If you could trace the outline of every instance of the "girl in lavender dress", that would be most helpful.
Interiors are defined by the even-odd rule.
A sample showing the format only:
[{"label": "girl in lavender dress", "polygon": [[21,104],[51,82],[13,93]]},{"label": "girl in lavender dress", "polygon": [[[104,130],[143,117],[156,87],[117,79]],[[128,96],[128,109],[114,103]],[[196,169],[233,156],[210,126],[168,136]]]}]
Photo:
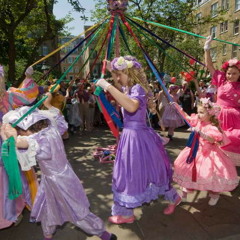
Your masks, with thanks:
[{"label": "girl in lavender dress", "polygon": [[[4,123],[1,129],[1,135],[4,140],[12,136],[15,138],[17,147],[23,149],[31,149],[30,157],[35,156],[41,170],[41,181],[31,213],[31,220],[37,222],[41,222],[42,229],[46,240],[52,239],[54,233],[57,225],[62,225],[66,222],[70,222],[79,227],[88,234],[99,236],[103,240],[115,240],[118,238],[113,234],[111,234],[105,230],[103,221],[89,210],[89,203],[81,183],[68,162],[61,136],[67,130],[67,124],[59,110],[55,108],[50,104],[52,97],[48,92],[48,97],[44,103],[45,107],[50,110],[35,110],[17,125],[17,129],[11,127],[8,123],[13,123],[29,110],[29,107],[23,107],[7,113],[3,118]],[[18,158],[21,158],[21,153],[18,151]]]},{"label": "girl in lavender dress", "polygon": [[114,203],[112,207],[112,215],[109,219],[109,221],[116,224],[131,223],[135,220],[133,209],[147,202],[157,199],[160,195],[164,195],[166,199],[171,202],[164,211],[165,214],[172,214],[177,204],[179,204],[181,199],[174,188],[171,185],[172,172],[169,158],[163,146],[161,138],[155,133],[153,129],[147,126],[146,121],[146,112],[147,104],[150,94],[147,80],[141,64],[133,57],[129,56],[115,58],[107,67],[112,73],[116,88],[103,79],[99,80],[96,85],[101,87],[115,98],[122,107],[124,126],[118,146],[114,167],[112,188],[114,199]]},{"label": "girl in lavender dress", "polygon": [[[182,126],[186,124],[185,123],[182,117],[178,112],[176,108],[170,103],[168,103],[165,107],[165,109],[162,117],[162,121],[165,128],[168,128],[168,138],[173,141],[174,129]],[[179,103],[179,93],[178,95],[179,86],[172,84],[169,87],[169,93],[172,98],[174,102]]]}]

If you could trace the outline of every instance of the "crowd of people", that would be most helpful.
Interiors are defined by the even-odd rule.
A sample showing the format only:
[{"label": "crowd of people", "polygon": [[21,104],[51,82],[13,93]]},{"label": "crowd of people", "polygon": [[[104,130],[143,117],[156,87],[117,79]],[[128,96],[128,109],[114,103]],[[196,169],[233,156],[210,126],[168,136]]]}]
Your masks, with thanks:
[{"label": "crowd of people", "polygon": [[[1,192],[3,197],[0,201],[0,228],[5,228],[16,222],[23,208],[27,203],[31,211],[31,221],[41,222],[43,232],[45,240],[52,239],[57,226],[67,222],[71,222],[89,234],[95,235],[104,240],[116,240],[117,236],[106,231],[103,221],[89,210],[89,203],[81,183],[75,174],[67,159],[62,140],[68,138],[70,133],[74,134],[85,131],[89,132],[104,121],[101,113],[98,109],[94,92],[96,86],[101,87],[112,104],[121,107],[121,114],[123,125],[117,147],[117,151],[113,169],[112,184],[113,202],[109,222],[116,224],[131,223],[135,222],[134,208],[138,207],[157,199],[162,195],[169,202],[163,213],[167,215],[173,214],[177,206],[194,190],[209,191],[209,206],[217,205],[221,192],[232,191],[237,187],[239,182],[236,169],[239,164],[240,154],[239,150],[240,136],[240,61],[232,59],[223,64],[221,70],[215,70],[209,52],[212,39],[209,37],[204,46],[206,65],[213,79],[207,83],[194,79],[194,88],[190,88],[188,81],[182,81],[179,85],[173,83],[166,85],[168,92],[163,91],[157,82],[149,83],[141,63],[134,56],[123,56],[114,58],[111,62],[107,61],[106,66],[112,77],[112,82],[102,79],[92,84],[85,81],[71,81],[67,86],[64,82],[51,94],[47,92],[51,86],[43,89],[47,97],[44,103],[44,110],[37,109],[33,111],[14,127],[10,126],[31,109],[16,101],[6,104],[9,94],[15,94],[11,89],[0,95],[2,102],[6,105],[1,104],[1,141],[6,141],[11,138],[15,140],[17,151],[17,157],[21,166],[33,170],[34,158],[42,171],[41,180],[33,199],[27,199],[28,193],[24,192],[16,199],[10,200],[7,193],[8,181],[7,174],[2,161],[0,163]],[[191,133],[187,146],[182,150],[172,166],[170,159],[164,146],[167,142],[166,137],[170,141],[174,141],[174,129],[187,125]],[[25,83],[33,82],[32,77],[32,68],[26,70]],[[177,182],[182,191],[178,193],[172,185],[172,181]],[[3,69],[1,69],[0,88],[4,89]],[[22,183],[27,185],[26,177],[22,174]],[[20,206],[17,212],[11,211],[11,207],[16,209],[16,205]],[[158,135],[153,128],[160,129],[162,134]],[[33,103],[35,99],[29,99],[29,104]],[[24,191],[29,190],[24,186]]]}]

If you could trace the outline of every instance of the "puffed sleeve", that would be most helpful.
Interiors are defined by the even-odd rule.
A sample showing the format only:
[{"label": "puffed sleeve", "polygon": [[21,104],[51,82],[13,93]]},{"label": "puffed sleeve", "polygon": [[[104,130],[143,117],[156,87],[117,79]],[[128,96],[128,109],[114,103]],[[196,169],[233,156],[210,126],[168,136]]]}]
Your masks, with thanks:
[{"label": "puffed sleeve", "polygon": [[144,89],[143,89],[141,85],[137,84],[135,85],[131,88],[130,94],[130,98],[135,99],[139,101],[140,105],[144,104],[146,101],[146,93]]},{"label": "puffed sleeve", "polygon": [[220,142],[223,140],[223,133],[221,133],[219,129],[215,126],[212,126],[208,128],[207,131],[207,132],[204,133],[215,140],[215,141]]},{"label": "puffed sleeve", "polygon": [[25,136],[18,136],[18,138],[23,138],[27,140],[28,144],[29,145],[27,150],[21,150],[17,149],[16,154],[17,152],[17,157],[22,170],[23,171],[27,171],[31,169],[31,167],[36,165],[36,157],[38,146],[39,148],[37,141],[33,139],[31,139]]},{"label": "puffed sleeve", "polygon": [[52,155],[51,144],[47,135],[52,133],[50,133],[42,134],[40,131],[39,133],[35,135],[32,137],[30,138],[36,140],[37,144],[38,143],[36,151],[36,157],[38,161],[41,160],[50,160]]},{"label": "puffed sleeve", "polygon": [[215,71],[212,78],[212,84],[218,87],[223,84],[223,83],[225,80],[225,73],[221,71],[217,70],[215,70]]},{"label": "puffed sleeve", "polygon": [[68,128],[68,124],[65,120],[64,116],[61,114],[60,110],[54,107],[53,107],[49,109],[49,111],[52,115],[56,123],[57,127],[58,130],[61,135],[65,134],[64,133]]}]

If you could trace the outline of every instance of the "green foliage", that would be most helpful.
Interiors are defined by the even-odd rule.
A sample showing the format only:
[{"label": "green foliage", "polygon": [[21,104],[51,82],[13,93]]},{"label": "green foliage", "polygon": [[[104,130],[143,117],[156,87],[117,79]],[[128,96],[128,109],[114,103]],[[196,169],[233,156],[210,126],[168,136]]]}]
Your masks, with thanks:
[{"label": "green foliage", "polygon": [[[12,82],[16,85],[21,81],[24,75],[24,69],[39,58],[39,48],[47,41],[56,39],[59,33],[66,34],[67,29],[64,29],[64,25],[72,20],[69,14],[64,19],[57,20],[53,14],[53,6],[58,1],[52,0],[0,0],[0,49],[1,47],[0,64],[7,65],[8,73],[8,80]],[[69,0],[68,2],[73,6],[74,10],[84,13],[84,9],[78,1]]]}]

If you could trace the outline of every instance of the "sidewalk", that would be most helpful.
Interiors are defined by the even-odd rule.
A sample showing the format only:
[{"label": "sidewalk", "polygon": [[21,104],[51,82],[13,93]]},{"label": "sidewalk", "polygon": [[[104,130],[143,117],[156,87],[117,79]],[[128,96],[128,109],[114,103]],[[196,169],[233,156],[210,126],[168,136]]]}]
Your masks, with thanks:
[{"label": "sidewalk", "polygon": [[[92,151],[98,146],[106,147],[104,146],[115,144],[115,140],[107,129],[96,129],[92,132],[84,135],[73,135],[66,143],[66,148],[69,160],[83,184],[91,204],[91,211],[100,217],[105,221],[108,230],[114,233],[118,236],[118,240],[210,240],[214,239],[225,240],[236,240],[240,239],[240,191],[238,187],[232,194],[227,193],[222,194],[218,204],[214,207],[208,206],[208,198],[206,198],[206,192],[195,192],[188,196],[188,202],[180,204],[173,215],[167,217],[162,213],[167,204],[161,197],[156,201],[134,210],[137,220],[132,224],[114,225],[107,222],[107,218],[110,216],[112,202],[111,181],[112,163],[108,163],[102,164],[92,158]],[[4,230],[0,230],[0,240],[43,240],[40,224],[29,223],[29,212],[25,209],[22,222],[18,226],[9,228]],[[63,228],[59,228],[54,238],[56,240],[98,240],[98,238],[88,236],[83,233],[70,224],[65,224]],[[184,148],[189,133],[184,129],[180,129],[176,133],[173,140],[166,146],[173,162],[180,150]],[[176,189],[179,186],[175,185]]]}]

